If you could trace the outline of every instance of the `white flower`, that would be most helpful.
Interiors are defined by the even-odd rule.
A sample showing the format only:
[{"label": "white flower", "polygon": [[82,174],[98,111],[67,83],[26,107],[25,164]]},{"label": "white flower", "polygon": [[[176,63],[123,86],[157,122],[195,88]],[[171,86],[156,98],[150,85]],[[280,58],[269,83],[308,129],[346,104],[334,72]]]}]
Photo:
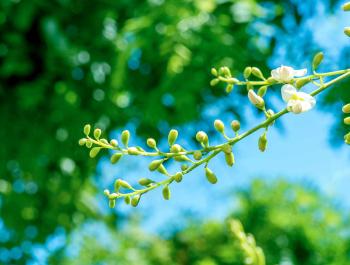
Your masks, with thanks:
[{"label": "white flower", "polygon": [[304,92],[300,92],[293,86],[289,84],[287,84],[282,86],[281,92],[283,100],[288,103],[287,104],[287,108],[289,112],[290,111],[296,114],[297,114],[308,111],[314,107],[316,103],[316,99],[310,95]]},{"label": "white flower", "polygon": [[265,104],[265,103],[262,97],[258,96],[254,91],[255,90],[251,89],[248,92],[248,98],[250,102],[254,105],[259,108],[263,108]]},{"label": "white flower", "polygon": [[276,80],[281,82],[286,83],[290,82],[294,77],[300,77],[306,75],[307,71],[307,69],[295,70],[291,67],[285,66],[282,65],[282,66],[275,69],[271,71],[271,76]]}]

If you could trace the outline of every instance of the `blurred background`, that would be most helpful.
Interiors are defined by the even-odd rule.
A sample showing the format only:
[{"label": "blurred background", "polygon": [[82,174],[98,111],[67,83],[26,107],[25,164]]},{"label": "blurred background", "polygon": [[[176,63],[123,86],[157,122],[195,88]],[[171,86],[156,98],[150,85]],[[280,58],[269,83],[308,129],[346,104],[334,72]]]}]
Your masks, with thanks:
[{"label": "blurred background", "polygon": [[[147,136],[153,136],[165,146],[164,137],[172,127],[179,130],[181,145],[196,146],[193,137],[198,130],[208,131],[214,142],[223,141],[213,132],[212,123],[217,117],[227,122],[239,118],[244,130],[263,119],[262,115],[252,110],[244,96],[244,89],[237,89],[227,97],[223,88],[209,86],[211,67],[228,66],[237,77],[246,66],[257,66],[266,73],[282,64],[309,69],[312,56],[321,49],[325,54],[325,61],[320,70],[329,71],[349,67],[350,48],[348,39],[342,32],[344,26],[349,26],[349,15],[341,11],[342,1],[324,0],[257,1],[253,0],[51,0],[1,0],[0,6],[0,138],[0,264],[61,264],[65,265],[96,264],[193,264],[197,265],[244,264],[236,241],[228,235],[224,220],[229,217],[239,218],[249,233],[253,233],[266,255],[268,264],[290,265],[295,264],[350,264],[349,189],[350,185],[349,148],[342,144],[346,129],[342,124],[341,105],[350,102],[350,80],[339,83],[319,98],[316,109],[301,116],[287,115],[270,130],[268,151],[262,155],[257,148],[257,134],[244,141],[235,149],[237,164],[229,170],[219,158],[212,163],[220,181],[214,186],[207,183],[201,169],[189,174],[180,185],[173,185],[171,201],[163,201],[159,190],[149,193],[135,210],[120,203],[111,210],[101,191],[112,186],[114,179],[121,177],[132,182],[150,174],[146,169],[148,159],[124,159],[116,166],[110,166],[106,152],[95,159],[89,159],[87,150],[78,146],[84,124],[91,123],[105,131],[108,137],[118,137],[122,129],[127,128],[133,133],[132,141],[143,146]],[[277,88],[275,95],[267,99],[274,110],[283,107]]]}]

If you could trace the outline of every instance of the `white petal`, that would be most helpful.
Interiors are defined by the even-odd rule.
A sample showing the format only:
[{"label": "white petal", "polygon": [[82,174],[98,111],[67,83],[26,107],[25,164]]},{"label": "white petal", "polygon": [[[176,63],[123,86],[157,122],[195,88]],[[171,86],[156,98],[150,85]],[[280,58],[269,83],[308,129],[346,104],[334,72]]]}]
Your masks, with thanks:
[{"label": "white petal", "polygon": [[289,102],[291,97],[292,97],[293,94],[297,93],[297,89],[293,86],[289,84],[287,84],[282,86],[281,91],[282,97],[285,102]]},{"label": "white petal", "polygon": [[294,69],[290,67],[286,66],[281,66],[279,72],[281,81],[285,82],[289,82],[294,76]]},{"label": "white petal", "polygon": [[271,75],[274,79],[279,80],[280,80],[280,76],[279,71],[280,68],[276,68],[278,69],[275,69],[271,71]]},{"label": "white petal", "polygon": [[310,110],[314,107],[316,103],[316,99],[310,95],[306,93],[302,92],[298,92],[297,95],[304,99],[301,101],[302,107],[302,112],[305,112]]},{"label": "white petal", "polygon": [[308,70],[304,68],[304,69],[297,70],[293,70],[293,76],[298,77],[300,77],[306,75],[307,71]]}]

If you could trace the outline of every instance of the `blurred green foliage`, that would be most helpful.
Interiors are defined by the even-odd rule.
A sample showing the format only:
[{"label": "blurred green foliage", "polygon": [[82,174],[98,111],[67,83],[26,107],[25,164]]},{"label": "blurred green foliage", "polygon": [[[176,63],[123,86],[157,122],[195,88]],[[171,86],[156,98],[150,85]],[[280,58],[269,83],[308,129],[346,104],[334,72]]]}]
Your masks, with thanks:
[{"label": "blurred green foliage", "polygon": [[[262,247],[265,253],[268,264],[320,265],[337,264],[341,265],[350,263],[350,239],[348,227],[349,220],[340,207],[329,198],[321,195],[317,190],[281,180],[273,182],[254,181],[249,188],[238,192],[239,204],[230,216],[242,220],[246,231],[254,234],[258,245]],[[82,229],[77,233],[82,237],[78,244],[72,236],[69,247],[75,250],[65,257],[63,265],[98,264],[125,264],[160,264],[223,265],[244,264],[242,254],[237,242],[230,233],[225,223],[217,221],[192,220],[184,229],[175,230],[166,239],[148,235],[138,228],[129,228],[122,231],[108,230],[108,237],[101,241],[96,238],[97,231],[93,230],[90,234]]]},{"label": "blurred green foliage", "polygon": [[[161,121],[167,121],[171,125],[178,125],[199,118],[203,104],[213,99],[208,94],[219,96],[224,92],[208,89],[210,67],[224,64],[239,72],[249,63],[266,69],[265,62],[271,53],[273,45],[260,48],[259,39],[265,37],[250,25],[253,20],[271,23],[277,22],[282,16],[282,9],[271,1],[268,9],[260,6],[254,1],[190,1],[184,0],[150,1],[74,1],[64,0],[46,1],[42,0],[22,1],[3,0],[0,4],[0,122],[5,128],[0,131],[3,146],[0,150],[0,174],[1,218],[12,236],[3,242],[6,247],[17,245],[25,239],[41,243],[58,225],[70,230],[88,217],[101,218],[95,199],[96,189],[87,177],[94,173],[95,162],[87,159],[83,149],[77,147],[77,141],[81,136],[81,129],[86,122],[95,123],[108,132],[129,122],[136,124],[139,135],[154,134],[160,136]],[[38,232],[30,239],[26,230],[34,227]]]}]

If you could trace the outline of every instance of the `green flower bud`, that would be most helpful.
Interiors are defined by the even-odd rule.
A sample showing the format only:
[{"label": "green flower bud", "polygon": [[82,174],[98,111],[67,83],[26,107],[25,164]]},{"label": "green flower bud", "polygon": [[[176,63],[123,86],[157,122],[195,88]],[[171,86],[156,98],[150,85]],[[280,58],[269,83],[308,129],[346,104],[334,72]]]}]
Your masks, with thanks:
[{"label": "green flower bud", "polygon": [[266,264],[265,259],[265,257],[263,251],[260,247],[256,247],[256,251],[254,252],[256,252],[257,262],[258,260],[257,264],[260,265],[264,265]]},{"label": "green flower bud", "polygon": [[182,147],[178,144],[175,144],[171,146],[170,151],[173,153],[178,153],[182,151]]},{"label": "green flower bud", "polygon": [[172,146],[175,142],[178,136],[178,131],[174,129],[170,130],[170,131],[168,135],[168,140],[169,146]]},{"label": "green flower bud", "polygon": [[201,151],[195,151],[193,154],[194,159],[197,160],[197,161],[202,159],[202,155]]},{"label": "green flower bud", "polygon": [[127,182],[121,179],[117,179],[114,184],[115,191],[118,192],[120,188],[120,187],[125,188],[131,190],[133,190],[132,186]]},{"label": "green flower bud", "polygon": [[177,161],[181,162],[184,161],[190,161],[190,159],[185,155],[177,155],[179,156],[174,156],[174,160]]},{"label": "green flower bud", "polygon": [[229,154],[232,153],[232,148],[230,144],[225,144],[222,148],[222,149],[225,154]]},{"label": "green flower bud", "polygon": [[123,144],[123,145],[127,147],[129,142],[130,136],[130,132],[128,130],[124,130],[121,135],[121,140]]},{"label": "green flower bud", "polygon": [[344,29],[344,33],[349,37],[350,37],[350,27],[345,27]]},{"label": "green flower bud", "polygon": [[258,142],[258,146],[260,151],[263,152],[266,150],[267,145],[267,141],[266,132],[264,132],[259,138]]},{"label": "green flower bud", "polygon": [[124,201],[126,204],[130,204],[131,198],[130,200],[130,196],[126,196],[124,197]]},{"label": "green flower bud", "polygon": [[139,195],[134,195],[136,196],[132,197],[131,201],[131,205],[134,207],[136,207],[138,204],[140,200],[141,196]]},{"label": "green flower bud", "polygon": [[111,199],[117,199],[119,195],[117,193],[113,193],[109,195],[108,198]]},{"label": "green flower bud", "polygon": [[252,72],[252,67],[246,67],[244,70],[243,75],[245,79],[248,79],[250,76]]},{"label": "green flower bud", "polygon": [[233,120],[231,123],[231,127],[234,132],[238,132],[240,129],[240,122],[237,120]]},{"label": "green flower bud", "polygon": [[83,131],[86,136],[88,136],[90,134],[91,126],[90,124],[86,124],[84,127],[84,130]]},{"label": "green flower bud", "polygon": [[118,145],[118,141],[114,139],[113,138],[110,142],[110,145],[114,146],[112,147],[117,147]]},{"label": "green flower bud", "polygon": [[346,117],[345,119],[344,117],[344,124],[349,125],[350,125],[350,117]]},{"label": "green flower bud", "polygon": [[235,161],[233,153],[232,152],[228,154],[226,152],[225,155],[225,160],[227,165],[231,167],[234,165]]},{"label": "green flower bud", "polygon": [[227,77],[230,77],[231,75],[231,73],[228,67],[225,66],[220,68],[220,72]]},{"label": "green flower bud", "polygon": [[181,167],[182,172],[183,171],[187,170],[189,166],[186,164],[182,164]]},{"label": "green flower bud", "polygon": [[212,184],[218,183],[217,182],[217,178],[215,174],[207,167],[206,166],[205,171],[206,177],[208,181]]},{"label": "green flower bud", "polygon": [[268,87],[269,86],[261,86],[258,90],[257,94],[259,95],[257,96],[264,97],[267,91]]},{"label": "green flower bud", "polygon": [[346,2],[348,3],[343,4],[342,9],[345,11],[350,11],[350,2]]},{"label": "green flower bud", "polygon": [[89,139],[87,139],[86,142],[86,146],[87,148],[91,148],[93,144],[91,140]]},{"label": "green flower bud", "polygon": [[87,140],[86,138],[81,138],[78,143],[79,143],[80,146],[82,146],[86,144]]},{"label": "green flower bud", "polygon": [[216,69],[215,68],[211,68],[211,74],[214,76],[218,76],[218,73]]},{"label": "green flower bud", "polygon": [[110,159],[110,160],[112,164],[116,164],[120,159],[122,156],[122,154],[120,153],[116,153],[112,155]]},{"label": "green flower bud", "polygon": [[296,88],[300,89],[301,88],[312,80],[310,77],[306,77],[298,79],[297,79],[296,83],[294,84],[296,84]]},{"label": "green flower bud", "polygon": [[256,67],[252,67],[252,71],[251,73],[255,76],[260,79],[265,80],[265,78],[262,73],[260,69]]},{"label": "green flower bud", "polygon": [[234,87],[234,85],[232,84],[228,84],[226,87],[225,92],[228,93],[232,92],[232,91]]},{"label": "green flower bud", "polygon": [[344,113],[349,114],[350,112],[350,103],[347,104],[342,107],[343,114]]},{"label": "green flower bud", "polygon": [[89,155],[92,159],[93,158],[97,156],[97,155],[101,149],[101,147],[95,147],[91,149]]},{"label": "green flower bud", "polygon": [[104,144],[107,145],[109,144],[107,139],[103,138],[102,137],[99,141]]},{"label": "green flower bud", "polygon": [[155,171],[163,162],[163,160],[161,159],[157,160],[155,160],[150,163],[149,166],[149,170],[151,171]]},{"label": "green flower bud", "polygon": [[127,150],[128,154],[131,155],[139,155],[140,153],[140,151],[135,147],[129,147]]},{"label": "green flower bud", "polygon": [[114,208],[116,204],[116,200],[114,199],[110,199],[109,202],[109,206],[110,208]]},{"label": "green flower bud", "polygon": [[156,148],[157,146],[155,139],[151,138],[148,138],[147,141],[147,145],[151,148]]},{"label": "green flower bud", "polygon": [[210,83],[211,86],[215,86],[221,81],[217,78],[215,78],[211,80]]},{"label": "green flower bud", "polygon": [[349,133],[345,135],[344,138],[346,144],[350,144],[350,133]]},{"label": "green flower bud", "polygon": [[225,129],[224,123],[220,120],[218,119],[214,121],[214,126],[217,131],[221,133],[224,133],[224,129]]},{"label": "green flower bud", "polygon": [[165,175],[168,175],[168,173],[166,169],[162,163],[157,169],[158,172]]},{"label": "green flower bud", "polygon": [[167,185],[163,188],[162,193],[163,197],[165,200],[169,200],[171,195],[170,190],[168,185]]},{"label": "green flower bud", "polygon": [[139,184],[143,186],[147,186],[153,183],[154,183],[154,181],[148,178],[141,178],[138,182]]},{"label": "green flower bud", "polygon": [[319,52],[314,56],[313,60],[312,65],[313,70],[316,70],[323,60],[324,57],[323,52]]},{"label": "green flower bud", "polygon": [[97,128],[94,130],[94,135],[95,139],[99,139],[101,135],[102,132],[101,129]]},{"label": "green flower bud", "polygon": [[196,136],[196,140],[201,143],[205,143],[204,144],[208,143],[208,138],[207,134],[203,131],[198,131],[200,132],[197,132]]},{"label": "green flower bud", "polygon": [[182,181],[183,176],[182,172],[177,172],[174,176],[174,180],[179,183],[180,182]]},{"label": "green flower bud", "polygon": [[109,197],[110,193],[111,192],[107,189],[106,188],[103,192],[105,196]]}]

